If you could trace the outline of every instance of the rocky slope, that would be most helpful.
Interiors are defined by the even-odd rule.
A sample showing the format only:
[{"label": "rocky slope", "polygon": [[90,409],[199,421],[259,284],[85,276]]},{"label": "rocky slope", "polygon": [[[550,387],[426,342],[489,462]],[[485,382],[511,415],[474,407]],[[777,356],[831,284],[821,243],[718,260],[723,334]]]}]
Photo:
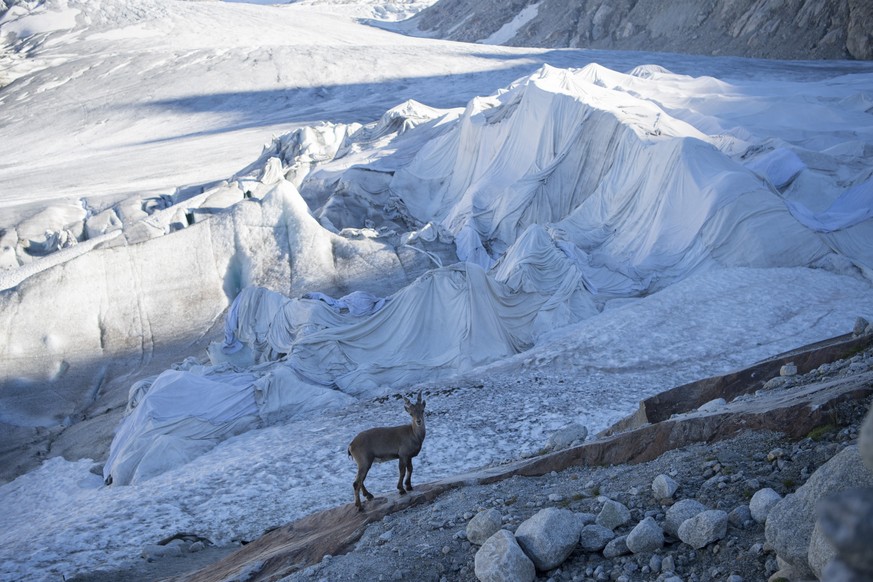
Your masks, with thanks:
[{"label": "rocky slope", "polygon": [[485,42],[518,46],[659,51],[712,55],[725,55],[777,59],[873,59],[873,4],[865,0],[682,0],[666,3],[655,0],[511,0],[442,0],[405,23],[405,30],[412,34],[472,42]]},{"label": "rocky slope", "polygon": [[[658,581],[763,580],[773,575],[789,577],[818,575],[835,554],[820,530],[814,529],[816,501],[834,491],[873,478],[858,458],[872,456],[862,442],[873,427],[860,427],[873,395],[873,326],[858,325],[861,335],[844,337],[789,353],[738,372],[681,386],[643,401],[636,416],[581,445],[555,438],[549,443],[559,449],[513,463],[422,485],[412,495],[377,497],[360,513],[349,504],[315,514],[272,531],[205,568],[176,578],[188,580],[412,580],[525,579],[535,568],[523,562],[532,550],[515,549],[516,570],[507,570],[506,549],[491,547],[531,537],[550,548],[561,546],[536,529],[537,520],[573,516],[565,530],[571,541],[559,556],[537,568],[541,580],[654,580]],[[222,556],[230,549],[208,548],[208,542],[179,535],[159,547],[144,548],[142,566],[121,572],[97,572],[76,579],[83,581],[158,579],[198,567]],[[506,532],[489,541],[499,527]]]}]

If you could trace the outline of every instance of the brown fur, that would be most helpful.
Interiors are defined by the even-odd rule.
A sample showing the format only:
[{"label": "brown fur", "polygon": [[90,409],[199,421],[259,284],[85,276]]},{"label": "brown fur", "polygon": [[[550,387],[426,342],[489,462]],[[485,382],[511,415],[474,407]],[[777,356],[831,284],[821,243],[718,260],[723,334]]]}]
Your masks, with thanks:
[{"label": "brown fur", "polygon": [[[404,396],[405,409],[413,419],[409,425],[372,428],[361,432],[353,439],[348,448],[348,453],[355,461],[358,467],[357,474],[353,484],[356,508],[363,509],[359,493],[363,493],[368,501],[374,498],[363,484],[373,462],[382,462],[395,459],[399,459],[399,477],[397,488],[401,495],[413,490],[411,479],[413,467],[411,459],[419,454],[426,435],[424,417],[425,402],[421,398],[419,391],[417,403],[413,403]],[[404,489],[404,476],[406,481]]]}]

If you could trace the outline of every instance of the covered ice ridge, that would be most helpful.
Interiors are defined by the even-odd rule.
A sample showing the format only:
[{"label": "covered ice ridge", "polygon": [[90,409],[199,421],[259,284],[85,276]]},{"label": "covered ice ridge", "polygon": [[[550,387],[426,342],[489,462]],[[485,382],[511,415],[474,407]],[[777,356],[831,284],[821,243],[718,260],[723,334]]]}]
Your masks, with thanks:
[{"label": "covered ice ridge", "polygon": [[[192,245],[211,239],[226,301],[225,339],[210,346],[208,363],[190,361],[133,386],[127,414],[113,443],[103,476],[115,484],[137,483],[192,459],[228,436],[284,418],[293,418],[461,372],[528,350],[550,331],[598,315],[612,301],[645,297],[698,274],[729,267],[822,267],[869,278],[873,270],[873,191],[870,164],[859,164],[849,151],[873,145],[872,124],[859,125],[857,146],[838,143],[812,120],[803,132],[784,130],[778,140],[737,125],[729,96],[735,88],[714,78],[677,76],[659,67],[639,67],[625,74],[592,64],[581,69],[543,68],[488,97],[475,98],[463,109],[437,110],[412,101],[399,105],[372,125],[319,124],[277,138],[260,159],[231,181],[254,191],[254,198],[188,230]],[[235,240],[233,247],[215,249],[222,236]],[[870,117],[860,106],[845,115]]]}]

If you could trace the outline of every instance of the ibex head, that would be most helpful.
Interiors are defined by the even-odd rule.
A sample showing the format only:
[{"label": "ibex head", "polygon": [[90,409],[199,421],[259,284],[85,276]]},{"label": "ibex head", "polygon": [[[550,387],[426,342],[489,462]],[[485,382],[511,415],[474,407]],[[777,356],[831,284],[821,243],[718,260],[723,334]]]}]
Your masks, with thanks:
[{"label": "ibex head", "polygon": [[409,413],[412,418],[413,428],[424,427],[424,411],[426,402],[422,400],[422,392],[419,391],[416,402],[414,403],[404,396],[403,397],[405,409],[407,413]]}]

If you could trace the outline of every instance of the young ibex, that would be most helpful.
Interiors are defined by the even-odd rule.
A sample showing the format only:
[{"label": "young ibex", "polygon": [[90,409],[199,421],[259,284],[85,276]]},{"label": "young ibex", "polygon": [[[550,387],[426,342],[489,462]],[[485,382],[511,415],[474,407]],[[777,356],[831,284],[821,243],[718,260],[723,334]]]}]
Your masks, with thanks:
[{"label": "young ibex", "polygon": [[[361,491],[368,501],[374,498],[364,485],[364,481],[373,462],[382,462],[399,458],[399,478],[397,487],[401,495],[413,490],[411,481],[412,469],[412,458],[418,455],[426,435],[424,417],[425,402],[420,391],[415,404],[404,396],[405,409],[413,419],[410,425],[371,428],[360,433],[354,438],[348,448],[348,453],[357,463],[357,474],[354,482],[355,504],[359,511],[363,509],[360,497]],[[406,474],[406,488],[402,485]]]}]

